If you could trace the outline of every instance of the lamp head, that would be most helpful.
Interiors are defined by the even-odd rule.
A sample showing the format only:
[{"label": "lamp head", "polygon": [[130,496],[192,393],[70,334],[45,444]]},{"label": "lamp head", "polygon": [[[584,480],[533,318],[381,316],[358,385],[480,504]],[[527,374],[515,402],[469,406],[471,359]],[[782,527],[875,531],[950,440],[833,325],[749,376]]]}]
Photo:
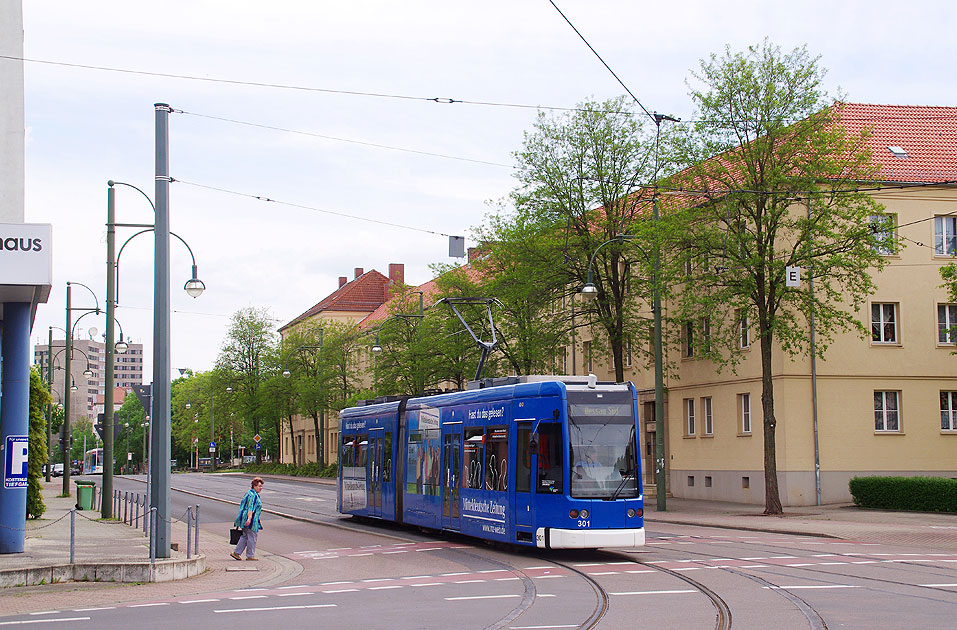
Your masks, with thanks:
[{"label": "lamp head", "polygon": [[84,372],[82,373],[84,377],[90,378],[93,376],[93,372],[89,366],[88,366]]},{"label": "lamp head", "polygon": [[69,391],[74,392],[78,391],[78,387],[76,384],[72,384]]},{"label": "lamp head", "polygon": [[117,354],[125,354],[129,348],[129,344],[123,340],[121,335],[121,339],[114,344],[114,349]]},{"label": "lamp head", "polygon": [[190,409],[191,407],[191,403],[189,402],[187,402],[185,406],[186,409]]},{"label": "lamp head", "polygon": [[377,342],[376,344],[372,346],[371,351],[374,355],[378,355],[382,353],[383,349]]},{"label": "lamp head", "polygon": [[291,376],[291,372],[287,369],[286,369],[282,372],[282,376],[285,378],[289,378]]},{"label": "lamp head", "polygon": [[205,285],[197,276],[197,269],[196,265],[193,265],[192,270],[192,278],[185,283],[184,289],[190,297],[197,298],[205,291]]},{"label": "lamp head", "polygon": [[597,296],[597,287],[591,282],[587,282],[582,288],[580,292],[582,297],[586,302],[590,302],[594,300]]},{"label": "lamp head", "polygon": [[232,389],[231,385],[227,385],[226,389],[226,393],[232,393],[233,391],[233,387]]}]

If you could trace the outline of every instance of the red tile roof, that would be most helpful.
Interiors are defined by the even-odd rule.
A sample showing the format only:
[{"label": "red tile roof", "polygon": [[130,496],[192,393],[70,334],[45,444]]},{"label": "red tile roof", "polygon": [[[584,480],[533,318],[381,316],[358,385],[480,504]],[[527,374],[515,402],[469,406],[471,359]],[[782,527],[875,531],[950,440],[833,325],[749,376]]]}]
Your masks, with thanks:
[{"label": "red tile roof", "polygon": [[[437,278],[431,280],[385,302],[361,321],[357,327],[361,330],[367,330],[374,327],[392,315],[394,305],[402,299],[409,300],[410,293],[416,291],[423,291],[423,303],[426,309],[435,302],[439,293]],[[480,272],[469,263],[460,268],[470,280],[475,281],[479,280],[481,276]],[[418,296],[414,296],[410,299],[414,300]],[[412,310],[416,310],[416,304]]]},{"label": "red tile roof", "polygon": [[390,279],[375,270],[370,270],[352,281],[347,283],[300,315],[281,327],[281,331],[318,314],[324,311],[340,311],[373,312],[387,299],[390,289]]},{"label": "red tile roof", "polygon": [[[895,182],[934,182],[957,181],[957,107],[886,105],[845,103],[840,106],[841,125],[852,133],[859,133],[862,129],[870,127],[873,134],[868,142],[873,155],[874,164],[879,166],[879,181]],[[908,154],[906,158],[895,157],[887,147],[900,147]]]}]

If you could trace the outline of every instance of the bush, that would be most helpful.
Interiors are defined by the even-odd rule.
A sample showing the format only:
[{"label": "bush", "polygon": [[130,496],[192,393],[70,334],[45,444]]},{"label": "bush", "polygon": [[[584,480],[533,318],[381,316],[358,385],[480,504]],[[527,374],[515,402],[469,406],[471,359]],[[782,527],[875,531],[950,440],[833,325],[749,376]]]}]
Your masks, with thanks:
[{"label": "bush", "polygon": [[331,478],[336,476],[337,472],[337,464],[333,463],[324,467],[320,466],[318,462],[311,462],[301,465],[276,463],[248,464],[243,467],[244,472],[255,474],[270,474],[305,477],[322,477]]},{"label": "bush", "polygon": [[35,366],[30,373],[29,431],[28,480],[26,510],[28,518],[38,518],[45,512],[46,507],[41,494],[42,489],[43,465],[47,462],[48,454],[46,421],[44,417],[45,409],[52,399],[47,387],[43,382]]},{"label": "bush", "polygon": [[849,488],[855,504],[860,507],[871,508],[934,512],[957,512],[957,479],[934,477],[905,477],[876,476],[872,477],[854,477],[849,483]]}]

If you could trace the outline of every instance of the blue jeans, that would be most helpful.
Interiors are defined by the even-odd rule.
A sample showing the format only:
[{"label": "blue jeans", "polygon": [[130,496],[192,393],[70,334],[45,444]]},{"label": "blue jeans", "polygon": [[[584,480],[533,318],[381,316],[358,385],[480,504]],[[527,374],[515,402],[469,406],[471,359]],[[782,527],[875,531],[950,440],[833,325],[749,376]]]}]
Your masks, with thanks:
[{"label": "blue jeans", "polygon": [[255,556],[255,551],[258,535],[258,531],[253,531],[251,528],[243,527],[242,534],[238,543],[234,551],[237,555],[241,555],[245,549],[247,558]]}]

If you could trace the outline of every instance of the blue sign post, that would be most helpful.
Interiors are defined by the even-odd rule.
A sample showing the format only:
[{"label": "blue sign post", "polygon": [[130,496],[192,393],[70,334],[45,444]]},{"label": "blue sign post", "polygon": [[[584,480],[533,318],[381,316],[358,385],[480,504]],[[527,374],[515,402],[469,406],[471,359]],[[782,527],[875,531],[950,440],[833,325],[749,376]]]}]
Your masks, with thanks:
[{"label": "blue sign post", "polygon": [[25,548],[26,497],[28,484],[30,375],[29,366],[30,303],[8,302],[3,305],[3,325],[0,331],[0,352],[3,369],[0,378],[0,418],[0,448],[2,448],[3,480],[0,486],[0,553],[22,553]]}]

